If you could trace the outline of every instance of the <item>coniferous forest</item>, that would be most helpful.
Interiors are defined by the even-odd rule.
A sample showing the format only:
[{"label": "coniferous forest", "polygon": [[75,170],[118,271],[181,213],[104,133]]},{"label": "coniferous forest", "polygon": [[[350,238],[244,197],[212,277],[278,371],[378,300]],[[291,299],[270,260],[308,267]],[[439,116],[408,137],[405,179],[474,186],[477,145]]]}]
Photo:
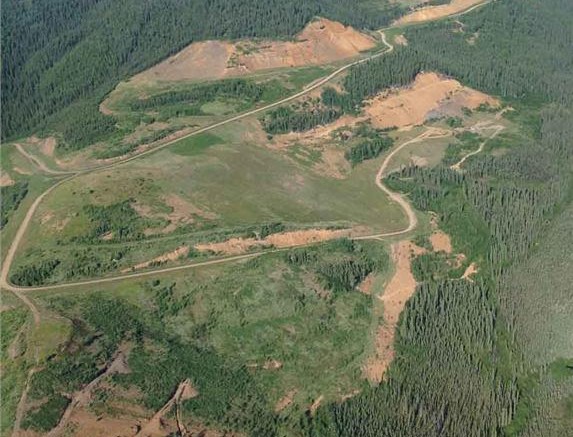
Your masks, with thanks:
[{"label": "coniferous forest", "polygon": [[361,28],[375,29],[384,26],[401,13],[400,6],[384,1],[374,3],[368,0],[272,0],[268,1],[250,0],[132,0],[119,2],[112,0],[45,0],[30,2],[6,0],[2,8],[2,139],[28,134],[33,128],[67,125],[71,116],[79,134],[95,140],[113,130],[114,118],[99,113],[98,104],[118,82],[156,63],[194,41],[209,39],[233,39],[245,37],[290,38],[316,16],[323,16]]},{"label": "coniferous forest", "polygon": [[[556,245],[573,245],[572,221],[565,221],[573,206],[573,2],[569,0],[497,0],[463,17],[463,33],[454,19],[404,29],[408,43],[388,54],[350,69],[340,89],[326,88],[319,109],[304,111],[281,107],[265,113],[260,119],[269,135],[306,130],[347,113],[358,113],[366,99],[387,88],[408,85],[420,71],[437,71],[499,98],[516,110],[504,115],[524,132],[499,154],[480,153],[466,162],[461,173],[443,163],[432,167],[405,166],[385,178],[386,186],[405,195],[418,211],[436,213],[441,228],[450,235],[456,248],[479,266],[479,274],[470,281],[442,273],[445,261],[429,256],[417,258],[412,265],[419,285],[400,316],[395,339],[395,356],[381,384],[363,388],[345,400],[322,403],[313,414],[298,411],[289,418],[269,408],[265,391],[257,387],[247,367],[226,361],[204,341],[213,321],[194,329],[191,346],[159,329],[163,315],[191,305],[193,296],[176,297],[167,282],[145,282],[157,313],[153,323],[144,324],[144,317],[120,299],[89,296],[75,321],[90,339],[75,350],[53,356],[31,382],[29,396],[34,402],[52,396],[48,408],[55,414],[31,417],[43,431],[51,429],[67,405],[67,398],[56,395],[64,390],[71,393],[98,375],[91,344],[100,345],[97,362],[106,362],[126,339],[135,345],[130,362],[131,373],[117,378],[138,388],[148,409],[160,409],[182,379],[196,377],[202,398],[189,400],[187,411],[227,430],[257,436],[279,436],[285,428],[294,435],[311,437],[570,436],[573,413],[573,374],[569,350],[549,345],[543,336],[542,308],[565,312],[537,296],[558,291],[557,280],[539,285],[533,265],[552,269],[560,262],[548,263],[539,250],[547,240]],[[77,143],[114,131],[114,120],[98,112],[99,101],[121,80],[157,62],[190,42],[208,38],[291,37],[317,14],[362,28],[381,28],[400,12],[395,3],[348,0],[163,0],[61,0],[26,2],[5,0],[2,10],[2,136],[8,138],[59,125],[74,126]],[[287,269],[312,277],[336,299],[348,295],[371,273],[386,267],[374,250],[348,239],[317,246],[295,249],[279,254]],[[95,231],[85,242],[99,241],[101,236],[113,230],[121,241],[140,239],[143,231],[129,220],[137,216],[129,203],[87,208]],[[157,104],[187,101],[218,93],[245,93],[255,101],[263,91],[243,81],[234,81],[181,94],[167,93],[133,103],[136,110]],[[345,157],[354,166],[378,156],[393,145],[391,138],[380,132],[347,150]],[[48,260],[32,269],[13,271],[13,282],[25,285],[42,284],[61,261]],[[15,209],[29,190],[26,184],[16,184],[3,192],[2,211]],[[54,299],[63,312],[73,307],[65,298]],[[280,224],[270,225],[258,235],[283,229]],[[78,257],[78,269],[97,269]],[[152,339],[162,347],[145,349],[145,339]],[[565,399],[564,407],[552,409],[547,405]],[[478,35],[470,45],[468,35]]]}]

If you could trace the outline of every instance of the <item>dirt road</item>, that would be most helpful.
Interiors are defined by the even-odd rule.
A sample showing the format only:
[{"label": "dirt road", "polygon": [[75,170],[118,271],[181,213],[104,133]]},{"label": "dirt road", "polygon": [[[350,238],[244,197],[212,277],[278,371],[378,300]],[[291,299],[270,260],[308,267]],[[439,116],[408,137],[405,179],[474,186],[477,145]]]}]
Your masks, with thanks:
[{"label": "dirt road", "polygon": [[[76,173],[58,182],[43,193],[34,201],[21,223],[5,257],[0,274],[0,289],[10,290],[21,298],[22,294],[16,292],[33,291],[66,288],[82,285],[99,284],[121,280],[169,272],[249,258],[262,254],[256,253],[225,258],[187,265],[114,277],[41,287],[21,287],[12,285],[9,280],[9,272],[20,244],[35,212],[42,200],[56,188],[62,184],[82,175],[113,168],[163,149],[179,141],[249,117],[287,103],[303,96],[322,86],[352,67],[370,61],[393,51],[395,47],[387,41],[384,32],[379,30],[384,49],[364,58],[345,65],[301,91],[279,101],[238,115],[199,129],[188,134],[136,155],[107,165],[80,170]],[[376,177],[376,184],[381,189],[403,208],[408,218],[408,225],[406,229],[385,234],[378,234],[370,236],[361,237],[358,239],[380,238],[404,234],[414,229],[417,224],[416,216],[406,200],[398,194],[391,191],[381,183],[381,178],[390,160],[399,149],[392,152],[384,162]],[[27,304],[32,311],[33,303],[28,300]],[[404,147],[408,144],[402,144],[400,148]]]},{"label": "dirt road", "polygon": [[[154,275],[168,273],[248,259],[266,254],[281,252],[293,249],[293,247],[275,249],[225,257],[196,263],[116,276],[82,281],[35,287],[21,287],[10,284],[6,278],[7,272],[3,267],[2,276],[3,287],[21,294],[25,291],[42,291],[64,289],[82,286],[104,284],[129,279],[141,278]],[[410,232],[417,227],[417,217],[412,207],[402,195],[391,190],[382,183],[383,176],[389,164],[395,155],[406,146],[429,139],[450,135],[450,132],[433,128],[429,128],[416,137],[401,144],[392,151],[384,160],[375,178],[375,183],[388,197],[402,208],[408,220],[407,226],[401,230],[385,233],[380,233],[356,237],[352,239],[359,240],[378,239],[402,235]],[[8,254],[13,258],[15,249]],[[38,197],[37,202],[42,200]]]},{"label": "dirt road", "polygon": [[495,129],[494,133],[481,143],[477,149],[466,154],[457,162],[449,167],[453,170],[461,171],[461,165],[470,157],[478,154],[482,152],[484,148],[486,143],[490,140],[496,137],[505,127],[500,125],[488,125],[490,126],[481,127],[480,130],[489,129]]}]

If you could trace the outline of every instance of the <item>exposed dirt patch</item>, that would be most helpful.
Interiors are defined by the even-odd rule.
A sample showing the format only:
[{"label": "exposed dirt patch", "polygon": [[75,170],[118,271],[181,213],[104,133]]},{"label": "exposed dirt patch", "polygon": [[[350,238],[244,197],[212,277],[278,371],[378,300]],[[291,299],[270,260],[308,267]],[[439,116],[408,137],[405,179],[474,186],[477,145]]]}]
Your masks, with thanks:
[{"label": "exposed dirt patch", "polygon": [[321,394],[312,404],[309,408],[309,412],[312,417],[316,412],[316,411],[320,406],[324,398],[323,394],[322,396]]},{"label": "exposed dirt patch", "polygon": [[384,307],[384,323],[378,327],[375,343],[375,353],[367,362],[363,369],[366,378],[373,383],[381,383],[384,373],[394,357],[393,344],[396,326],[400,315],[406,303],[415,291],[416,281],[411,270],[411,261],[414,256],[424,253],[424,249],[409,241],[402,241],[392,245],[392,257],[395,263],[395,272],[385,289],[384,294],[378,297],[382,300]]},{"label": "exposed dirt patch", "polygon": [[242,254],[255,247],[268,247],[273,246],[279,248],[296,246],[314,243],[347,236],[350,234],[350,230],[345,229],[341,230],[313,229],[306,230],[294,231],[272,234],[263,239],[249,238],[232,238],[223,242],[213,243],[203,243],[195,245],[194,248],[200,251],[210,251],[218,254],[233,255]]},{"label": "exposed dirt patch", "polygon": [[48,437],[58,436],[67,426],[70,422],[72,415],[76,409],[86,407],[90,404],[93,389],[99,385],[103,379],[109,375],[116,374],[129,373],[129,370],[126,359],[126,354],[129,353],[129,346],[124,345],[119,348],[111,362],[103,369],[101,374],[82,389],[74,394],[70,403],[61,418],[57,426],[48,433]]},{"label": "exposed dirt patch", "polygon": [[275,413],[277,413],[283,410],[292,404],[294,400],[295,395],[297,394],[297,390],[296,389],[292,389],[283,397],[275,404],[275,408],[274,409]]},{"label": "exposed dirt patch", "polygon": [[82,437],[108,437],[112,436],[116,437],[130,437],[137,433],[140,428],[142,419],[121,416],[115,417],[108,415],[101,417],[94,414],[84,409],[77,409],[71,414],[70,421],[74,426],[73,436]]},{"label": "exposed dirt patch", "polygon": [[33,173],[31,172],[23,169],[19,167],[14,167],[14,171],[19,174],[24,175],[30,175]]},{"label": "exposed dirt patch", "polygon": [[133,80],[163,80],[161,81],[220,79],[226,77],[242,75],[262,70],[269,69],[325,64],[352,57],[375,46],[375,40],[369,36],[336,22],[325,19],[319,19],[308,24],[302,32],[292,41],[260,41],[242,40],[235,43],[219,41],[209,41],[194,43],[184,49],[180,52],[148,70],[135,76]]},{"label": "exposed dirt patch", "polygon": [[37,146],[41,153],[49,157],[53,157],[57,143],[57,140],[53,137],[49,137],[41,139],[35,136],[27,138],[27,143]]},{"label": "exposed dirt patch", "polygon": [[432,246],[434,252],[438,252],[442,251],[448,254],[452,254],[453,250],[450,236],[437,228],[430,236],[429,239]]},{"label": "exposed dirt patch", "polygon": [[6,171],[2,171],[2,172],[0,175],[0,185],[1,187],[13,185],[15,182],[11,177]]},{"label": "exposed dirt patch", "polygon": [[476,263],[472,262],[466,269],[462,275],[462,279],[466,279],[467,280],[473,282],[473,279],[470,277],[472,276],[478,272],[478,268]]},{"label": "exposed dirt patch", "polygon": [[99,110],[102,114],[107,115],[112,115],[115,113],[106,105],[107,99],[105,99],[105,100],[101,102],[99,106]]},{"label": "exposed dirt patch", "polygon": [[169,261],[175,261],[183,257],[188,255],[190,248],[184,245],[185,246],[181,246],[174,250],[157,257],[149,261],[143,262],[131,267],[132,268],[123,269],[120,273],[126,273],[132,271],[146,268],[155,265],[160,265],[165,263]]},{"label": "exposed dirt patch", "polygon": [[424,7],[396,20],[395,24],[401,25],[401,24],[422,22],[435,20],[461,12],[484,1],[485,0],[452,0],[451,3],[442,5]]},{"label": "exposed dirt patch", "polygon": [[406,38],[403,34],[399,34],[401,35],[397,35],[394,39],[394,42],[399,45],[403,46],[407,46],[408,44],[408,42]]},{"label": "exposed dirt patch", "polygon": [[174,395],[149,421],[136,435],[136,437],[156,437],[170,435],[170,433],[177,431],[182,432],[179,414],[177,414],[177,422],[174,427],[163,418],[174,406],[178,407],[181,400],[186,399],[183,397],[186,393],[189,396],[197,395],[196,391],[192,386],[190,381],[188,379],[180,383]]},{"label": "exposed dirt patch", "polygon": [[114,235],[114,233],[110,231],[101,236],[101,239],[104,241],[111,241],[113,239]]},{"label": "exposed dirt patch", "polygon": [[372,291],[372,287],[374,283],[375,277],[376,276],[372,273],[371,273],[358,285],[357,289],[362,293],[368,295],[370,295]]},{"label": "exposed dirt patch", "polygon": [[493,106],[500,105],[497,100],[485,94],[462,85],[458,81],[431,73],[420,73],[409,87],[384,92],[367,102],[365,112],[369,116],[374,127],[381,128],[395,127],[400,128],[415,125],[420,125],[430,118],[445,116],[461,115],[463,108],[475,109],[484,103]]},{"label": "exposed dirt patch", "polygon": [[167,213],[163,212],[154,212],[150,206],[135,202],[131,204],[134,209],[140,216],[148,218],[162,219],[168,221],[168,225],[162,228],[149,228],[144,231],[145,235],[151,235],[159,233],[164,234],[170,233],[182,225],[194,223],[197,218],[208,220],[217,219],[217,215],[203,208],[198,207],[189,201],[175,194],[170,194],[163,199],[166,206],[171,208],[171,212]]}]

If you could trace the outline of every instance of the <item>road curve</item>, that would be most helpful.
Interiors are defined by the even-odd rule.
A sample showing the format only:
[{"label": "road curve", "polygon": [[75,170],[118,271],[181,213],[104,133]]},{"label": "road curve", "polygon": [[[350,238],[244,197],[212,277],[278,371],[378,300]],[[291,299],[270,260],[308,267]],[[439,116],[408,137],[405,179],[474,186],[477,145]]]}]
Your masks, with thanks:
[{"label": "road curve", "polygon": [[[81,175],[104,170],[118,166],[158,151],[186,138],[194,136],[262,112],[289,102],[305,95],[322,86],[353,66],[369,61],[392,51],[394,47],[386,41],[385,35],[381,34],[385,49],[377,52],[369,57],[358,60],[343,66],[317,82],[301,91],[281,100],[259,108],[252,110],[196,130],[186,135],[126,159],[106,165],[79,171],[64,179],[49,188],[36,199],[30,207],[21,223],[5,257],[0,274],[0,287],[14,292],[27,290],[44,289],[46,287],[20,287],[12,285],[9,280],[9,272],[15,257],[16,252],[33,216],[41,201],[57,187]],[[34,158],[17,145],[18,150],[38,165]],[[101,278],[102,283],[109,278]],[[129,274],[121,277],[128,278]]]},{"label": "road curve", "polygon": [[[314,243],[301,245],[225,257],[189,264],[139,272],[88,280],[42,286],[28,287],[16,286],[10,283],[7,277],[8,271],[3,265],[2,274],[2,286],[20,296],[27,291],[43,291],[67,289],[82,286],[105,284],[124,280],[142,278],[155,275],[175,272],[254,258],[265,254],[283,252],[299,247],[309,246]],[[428,129],[416,137],[401,144],[385,157],[375,178],[376,185],[404,210],[408,220],[408,224],[403,230],[353,237],[354,240],[367,240],[385,238],[407,234],[416,228],[418,222],[415,212],[404,196],[391,190],[382,183],[383,176],[394,156],[406,146],[426,139],[449,135],[449,131],[445,133],[432,129]],[[70,179],[68,178],[55,185],[36,200],[39,205],[42,198],[58,185]],[[11,247],[8,255],[13,259],[16,249]],[[34,212],[31,207],[26,217],[29,221]]]},{"label": "road curve", "polygon": [[[34,201],[20,225],[4,260],[0,273],[0,289],[5,289],[13,292],[20,298],[24,297],[21,292],[54,289],[110,282],[137,277],[141,277],[173,271],[232,261],[257,256],[270,251],[217,259],[183,266],[106,278],[40,287],[22,287],[11,284],[9,280],[9,272],[19,245],[36,210],[43,199],[58,186],[81,175],[112,168],[156,152],[184,139],[215,129],[222,126],[268,110],[284,104],[303,96],[322,86],[352,67],[375,59],[393,51],[394,47],[386,39],[382,28],[379,32],[385,48],[367,57],[354,61],[339,68],[327,76],[301,91],[283,99],[265,106],[232,117],[191,132],[186,135],[131,157],[102,166],[84,169],[58,182],[43,193]],[[408,226],[403,230],[388,233],[357,237],[355,239],[373,239],[401,235],[412,231],[417,225],[417,219],[413,210],[406,200],[399,194],[393,192],[383,185],[381,181],[384,172],[392,157],[403,147],[407,146],[406,142],[393,151],[385,160],[376,176],[376,185],[382,190],[394,201],[402,207],[408,219]],[[453,16],[460,16],[490,2],[490,0],[486,1]],[[37,311],[29,299],[24,300],[36,317]],[[408,143],[414,142],[416,138]]]}]

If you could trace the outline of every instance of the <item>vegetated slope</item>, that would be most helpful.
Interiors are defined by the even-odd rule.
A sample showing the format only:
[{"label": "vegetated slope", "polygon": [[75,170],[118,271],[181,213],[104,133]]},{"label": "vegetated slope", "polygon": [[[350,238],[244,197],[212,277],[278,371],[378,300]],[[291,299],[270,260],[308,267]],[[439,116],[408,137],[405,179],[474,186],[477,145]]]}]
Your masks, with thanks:
[{"label": "vegetated slope", "polygon": [[295,37],[294,41],[242,40],[235,43],[220,41],[210,41],[193,43],[180,52],[148,70],[136,76],[133,80],[179,80],[214,79],[245,74],[265,69],[303,66],[327,63],[355,56],[362,51],[372,48],[376,44],[374,39],[340,23],[325,19],[320,19],[310,23]]},{"label": "vegetated slope", "polygon": [[[68,340],[31,380],[28,407],[24,422],[26,430],[47,431],[57,423],[66,405],[58,407],[47,400],[66,398],[79,391],[101,374],[119,350],[129,349],[126,362],[130,372],[114,375],[112,382],[93,387],[90,404],[77,407],[109,424],[116,418],[134,419],[159,410],[171,396],[179,383],[189,378],[199,394],[183,404],[183,421],[205,423],[227,435],[301,435],[299,417],[315,398],[337,399],[359,387],[362,356],[369,340],[368,332],[373,316],[371,299],[354,289],[370,273],[387,271],[388,260],[381,242],[354,242],[343,239],[308,248],[299,248],[238,264],[225,264],[167,279],[123,283],[118,289],[85,294],[85,290],[57,295],[45,293],[40,297],[52,311],[75,321]],[[279,413],[274,406],[291,390],[296,390],[292,406]],[[82,426],[74,427],[72,416],[66,435],[81,435]]]},{"label": "vegetated slope", "polygon": [[[399,13],[399,7],[385,2],[342,0],[309,0],[301,3],[295,0],[200,0],[191,2],[182,0],[117,1],[109,0],[43,0],[31,2],[8,0],[2,6],[2,110],[2,138],[21,135],[40,125],[69,130],[68,136],[76,141],[92,141],[113,131],[113,118],[99,113],[96,104],[119,80],[150,66],[194,41],[217,38],[263,37],[272,38],[292,36],[314,17],[320,15],[362,28],[369,27],[375,28],[387,23]],[[73,129],[82,133],[76,139],[72,133]]]},{"label": "vegetated slope", "polygon": [[[452,236],[454,246],[480,267],[474,281],[435,279],[429,274],[407,306],[398,329],[395,360],[388,373],[386,382],[341,404],[323,405],[309,426],[311,435],[365,436],[518,435],[529,426],[533,435],[551,420],[561,423],[570,419],[571,411],[533,415],[536,395],[559,394],[557,385],[552,389],[547,367],[540,367],[527,355],[527,337],[519,326],[532,308],[514,295],[525,291],[532,296],[538,294],[535,282],[522,283],[515,289],[501,286],[512,279],[507,272],[508,266],[518,266],[529,257],[562,205],[570,199],[573,144],[571,137],[573,92],[571,68],[572,4],[565,0],[509,0],[496,3],[463,18],[465,33],[455,32],[457,23],[443,23],[410,30],[405,34],[410,45],[396,50],[393,55],[354,69],[348,76],[346,98],[368,95],[390,84],[404,84],[422,69],[433,69],[451,74],[484,91],[509,97],[517,110],[513,118],[520,123],[529,139],[496,139],[490,147],[506,148],[502,155],[477,155],[465,162],[461,173],[443,166],[432,169],[408,167],[388,179],[392,188],[408,192],[418,209],[438,212],[443,229]],[[571,374],[566,365],[557,362],[559,377],[570,385]],[[479,36],[472,46],[466,39],[479,30]],[[531,385],[540,387],[532,392]]]}]

